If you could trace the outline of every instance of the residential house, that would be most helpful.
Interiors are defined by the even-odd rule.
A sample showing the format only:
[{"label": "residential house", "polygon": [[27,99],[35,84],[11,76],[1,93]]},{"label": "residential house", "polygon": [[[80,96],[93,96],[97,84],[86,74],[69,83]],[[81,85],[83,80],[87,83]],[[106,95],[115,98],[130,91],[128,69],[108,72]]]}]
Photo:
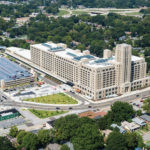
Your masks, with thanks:
[{"label": "residential house", "polygon": [[114,128],[118,128],[120,132],[120,133],[124,134],[126,131],[123,127],[119,126],[116,124],[112,124],[111,127]]},{"label": "residential house", "polygon": [[146,122],[142,119],[138,117],[136,117],[132,119],[132,121],[141,126],[141,127],[146,125]]},{"label": "residential house", "polygon": [[139,125],[134,122],[128,123],[130,122],[125,121],[121,123],[122,127],[125,129],[129,131],[134,131],[140,128],[140,125]]},{"label": "residential house", "polygon": [[142,118],[144,120],[149,123],[150,121],[150,115],[146,114],[143,115],[139,117]]}]

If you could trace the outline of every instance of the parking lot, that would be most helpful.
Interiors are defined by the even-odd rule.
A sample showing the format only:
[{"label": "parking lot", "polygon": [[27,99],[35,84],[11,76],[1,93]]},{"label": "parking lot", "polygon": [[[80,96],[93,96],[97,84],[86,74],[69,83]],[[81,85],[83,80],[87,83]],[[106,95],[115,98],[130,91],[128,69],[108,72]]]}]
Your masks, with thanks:
[{"label": "parking lot", "polygon": [[26,122],[22,116],[14,118],[7,120],[1,121],[0,124],[0,128],[7,129],[5,128],[9,128],[13,126],[17,126],[25,123]]},{"label": "parking lot", "polygon": [[145,99],[138,99],[136,100],[131,103],[135,111],[136,110],[137,112],[137,110],[141,110],[144,114],[143,108],[142,110],[143,103]]}]

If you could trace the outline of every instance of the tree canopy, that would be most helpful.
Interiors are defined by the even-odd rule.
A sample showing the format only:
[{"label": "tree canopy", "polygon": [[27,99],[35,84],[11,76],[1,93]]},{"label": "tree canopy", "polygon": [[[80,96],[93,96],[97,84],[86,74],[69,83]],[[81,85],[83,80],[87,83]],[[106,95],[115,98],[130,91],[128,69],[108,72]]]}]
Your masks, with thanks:
[{"label": "tree canopy", "polygon": [[140,137],[142,136],[140,136],[135,133],[129,133],[121,134],[121,133],[117,131],[113,131],[108,137],[108,138],[106,142],[106,150],[132,150],[138,147],[144,148],[142,147],[144,146],[143,139]]},{"label": "tree canopy", "polygon": [[144,102],[143,109],[148,113],[150,113],[150,98],[146,99]]},{"label": "tree canopy", "polygon": [[3,150],[15,150],[15,149],[12,145],[12,143],[6,138],[8,137],[0,137],[0,149]]}]

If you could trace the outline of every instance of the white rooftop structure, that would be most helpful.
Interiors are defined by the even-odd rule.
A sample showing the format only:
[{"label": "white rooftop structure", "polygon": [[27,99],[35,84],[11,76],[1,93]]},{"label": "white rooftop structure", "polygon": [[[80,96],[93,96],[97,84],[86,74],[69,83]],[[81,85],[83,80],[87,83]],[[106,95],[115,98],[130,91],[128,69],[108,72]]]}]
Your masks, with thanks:
[{"label": "white rooftop structure", "polygon": [[8,47],[7,50],[9,50],[13,53],[18,54],[18,55],[30,60],[31,60],[31,55],[30,50],[21,48],[13,47]]}]

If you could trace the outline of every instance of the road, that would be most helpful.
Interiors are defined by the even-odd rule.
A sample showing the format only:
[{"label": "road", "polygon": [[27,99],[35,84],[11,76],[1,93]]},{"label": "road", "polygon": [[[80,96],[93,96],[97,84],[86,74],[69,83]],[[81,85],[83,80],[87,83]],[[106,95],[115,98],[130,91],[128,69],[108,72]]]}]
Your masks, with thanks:
[{"label": "road", "polygon": [[[1,90],[0,93],[0,99],[4,101],[0,103],[3,105],[8,106],[20,107],[24,107],[36,109],[47,110],[54,110],[58,109],[63,110],[80,110],[95,109],[102,108],[110,106],[115,102],[118,101],[122,101],[129,102],[133,101],[137,99],[140,99],[146,96],[150,96],[150,88],[146,88],[148,89],[139,90],[135,91],[119,97],[108,99],[110,100],[102,100],[101,103],[94,103],[90,102],[86,103],[87,101],[88,100],[84,98],[77,94],[74,94],[70,92],[67,92],[67,94],[75,98],[76,99],[80,100],[82,102],[78,105],[66,105],[68,106],[60,105],[50,105],[35,103],[28,103],[21,101],[23,102],[18,102],[14,101],[9,97],[7,97]],[[52,81],[48,79],[47,78],[46,82],[54,85],[57,86],[57,84]]]},{"label": "road", "polygon": [[[8,99],[3,101],[2,104],[3,105],[7,106],[22,107],[30,108],[34,109],[49,110],[54,110],[58,109],[63,110],[82,110],[93,109],[104,108],[113,104],[116,100],[108,101],[109,102],[105,101],[102,103],[95,103],[97,104],[92,103],[85,105],[82,101],[82,104],[80,105],[69,106],[68,104],[68,106],[64,106],[58,105],[59,106],[54,106],[39,104],[35,104],[23,102],[19,102],[13,101],[12,100],[8,98]],[[130,100],[125,100],[128,101],[132,101]],[[78,97],[77,94],[76,96]],[[122,101],[124,101],[123,99]],[[89,108],[90,107],[92,108]]]}]

